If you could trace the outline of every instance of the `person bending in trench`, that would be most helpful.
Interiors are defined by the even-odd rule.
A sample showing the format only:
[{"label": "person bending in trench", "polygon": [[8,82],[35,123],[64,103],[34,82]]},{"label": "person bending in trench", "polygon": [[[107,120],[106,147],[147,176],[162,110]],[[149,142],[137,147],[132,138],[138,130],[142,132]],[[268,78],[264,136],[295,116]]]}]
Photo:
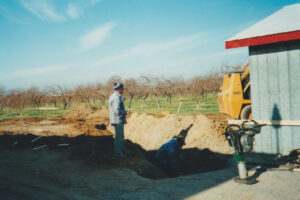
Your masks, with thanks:
[{"label": "person bending in trench", "polygon": [[110,97],[109,99],[110,117],[110,123],[115,129],[114,150],[114,155],[117,157],[124,158],[126,157],[124,145],[124,124],[128,123],[127,122],[126,119],[126,115],[130,114],[130,111],[126,111],[124,105],[123,100],[121,96],[123,94],[124,90],[123,84],[118,82],[113,84],[114,91]]},{"label": "person bending in trench", "polygon": [[156,159],[161,169],[166,172],[169,176],[173,177],[176,176],[180,176],[181,174],[179,170],[178,161],[178,156],[180,151],[182,147],[185,143],[185,136],[181,134],[174,138],[173,138],[169,141],[161,146],[156,154]]}]

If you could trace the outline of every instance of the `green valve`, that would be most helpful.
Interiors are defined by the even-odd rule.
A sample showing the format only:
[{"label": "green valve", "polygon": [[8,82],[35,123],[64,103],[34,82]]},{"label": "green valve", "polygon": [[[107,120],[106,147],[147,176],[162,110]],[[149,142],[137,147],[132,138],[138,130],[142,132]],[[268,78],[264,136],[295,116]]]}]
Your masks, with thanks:
[{"label": "green valve", "polygon": [[236,153],[234,154],[233,154],[236,161],[237,162],[244,162],[245,160],[244,154]]}]

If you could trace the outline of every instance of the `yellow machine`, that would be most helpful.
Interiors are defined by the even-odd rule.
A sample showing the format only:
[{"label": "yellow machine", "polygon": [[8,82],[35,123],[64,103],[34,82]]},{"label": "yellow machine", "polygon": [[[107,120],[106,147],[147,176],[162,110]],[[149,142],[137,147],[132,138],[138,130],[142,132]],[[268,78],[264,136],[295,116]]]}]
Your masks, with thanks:
[{"label": "yellow machine", "polygon": [[229,73],[224,76],[223,84],[218,95],[218,101],[219,111],[228,115],[232,118],[237,119],[252,119],[251,105],[250,82],[250,78],[249,61],[238,71]]}]

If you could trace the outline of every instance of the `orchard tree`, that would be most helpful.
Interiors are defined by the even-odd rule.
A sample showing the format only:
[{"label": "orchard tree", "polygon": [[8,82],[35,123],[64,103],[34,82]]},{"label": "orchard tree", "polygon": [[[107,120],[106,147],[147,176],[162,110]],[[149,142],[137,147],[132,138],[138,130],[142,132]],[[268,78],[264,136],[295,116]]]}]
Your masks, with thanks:
[{"label": "orchard tree", "polygon": [[96,85],[95,83],[95,98],[99,99],[102,105],[105,105],[106,100],[108,99],[110,94],[111,88],[112,87],[108,87],[108,86],[101,83],[97,83]]},{"label": "orchard tree", "polygon": [[140,88],[138,84],[136,79],[132,78],[124,80],[125,92],[126,92],[125,95],[128,96],[129,99],[128,108],[131,108],[132,101],[135,96],[139,93]]},{"label": "orchard tree", "polygon": [[20,115],[23,115],[23,111],[27,102],[27,101],[26,97],[25,92],[21,91],[13,91],[9,94],[8,99],[9,97],[9,102],[8,106],[14,108],[18,109],[18,110],[20,113]]},{"label": "orchard tree", "polygon": [[164,95],[167,99],[167,100],[169,103],[170,104],[172,103],[172,99],[175,95],[175,91],[173,79],[172,78],[168,79],[164,78],[162,82],[162,86]]},{"label": "orchard tree", "polygon": [[138,100],[140,100],[144,106],[146,104],[145,102],[148,97],[149,97],[150,89],[150,84],[149,79],[145,76],[140,76],[138,79],[138,89],[139,87],[137,95]]},{"label": "orchard tree", "polygon": [[42,101],[45,97],[45,93],[40,91],[39,90],[37,87],[33,87],[29,88],[26,92],[26,94],[27,94],[31,104],[32,104],[37,108],[41,106],[42,102]]},{"label": "orchard tree", "polygon": [[9,99],[7,95],[5,95],[5,87],[0,85],[0,111],[1,111],[7,107],[9,102]]},{"label": "orchard tree", "polygon": [[55,107],[57,107],[57,105],[59,101],[59,96],[58,96],[56,91],[53,86],[47,86],[44,90],[44,94],[46,94],[44,101],[47,104],[51,104]]},{"label": "orchard tree", "polygon": [[93,85],[88,85],[86,86],[80,85],[76,87],[74,91],[74,98],[79,100],[81,102],[90,103],[91,100],[94,96],[94,89]]},{"label": "orchard tree", "polygon": [[190,81],[189,86],[191,95],[192,93],[193,99],[196,103],[197,108],[199,108],[201,103],[201,98],[202,100],[205,96],[206,89],[205,86],[205,78],[201,76],[197,76],[199,77],[195,77]]},{"label": "orchard tree", "polygon": [[59,101],[59,102],[63,104],[63,109],[66,110],[67,106],[70,106],[71,100],[73,96],[73,91],[69,89],[63,88],[63,87],[59,85],[55,85],[51,87],[51,91],[54,95],[58,97]]}]

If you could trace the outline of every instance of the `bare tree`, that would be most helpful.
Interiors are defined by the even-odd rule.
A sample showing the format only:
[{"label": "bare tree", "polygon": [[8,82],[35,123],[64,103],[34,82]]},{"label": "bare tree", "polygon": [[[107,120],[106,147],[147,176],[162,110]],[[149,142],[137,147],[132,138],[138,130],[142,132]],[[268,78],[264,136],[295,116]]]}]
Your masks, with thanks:
[{"label": "bare tree", "polygon": [[95,98],[99,99],[102,105],[104,105],[106,100],[109,98],[109,92],[111,89],[111,87],[109,87],[106,85],[99,83],[98,82],[95,86],[95,96],[96,94]]},{"label": "bare tree", "polygon": [[73,94],[73,91],[62,87],[63,86],[57,85],[55,85],[50,88],[52,94],[53,94],[58,97],[59,101],[63,104],[63,109],[66,110],[67,106],[70,105]]},{"label": "bare tree", "polygon": [[41,92],[37,87],[32,87],[30,88],[29,88],[26,92],[30,100],[30,101],[36,108],[41,106],[42,102],[42,101],[45,97],[45,93]]},{"label": "bare tree", "polygon": [[201,98],[205,98],[205,91],[206,93],[205,86],[205,78],[201,76],[199,76],[192,79],[189,84],[190,91],[193,97],[193,99],[196,103],[197,108],[199,108],[201,103]]},{"label": "bare tree", "polygon": [[0,111],[1,111],[7,107],[9,102],[9,99],[7,95],[5,95],[5,87],[0,85]]},{"label": "bare tree", "polygon": [[26,103],[26,97],[25,92],[21,91],[12,91],[9,95],[9,105],[7,106],[14,108],[18,109],[18,110],[20,113],[20,115],[23,115],[23,111],[25,107]]},{"label": "bare tree", "polygon": [[206,75],[201,76],[197,76],[191,79],[187,80],[180,77],[172,77],[166,78],[160,77],[142,76],[138,78],[128,78],[124,80],[119,76],[112,76],[104,84],[100,83],[85,85],[79,85],[73,90],[65,88],[59,85],[55,85],[40,91],[37,87],[30,87],[26,92],[22,91],[14,91],[7,95],[4,92],[4,87],[0,87],[0,111],[9,106],[17,108],[22,111],[24,107],[31,104],[37,107],[41,106],[43,103],[52,104],[56,107],[58,103],[62,104],[64,109],[67,109],[71,102],[89,102],[99,100],[104,106],[112,91],[114,82],[123,82],[125,87],[124,102],[128,99],[129,107],[132,107],[133,100],[141,102],[141,107],[146,104],[147,98],[153,98],[156,102],[157,108],[161,108],[160,98],[166,98],[170,105],[174,97],[178,96],[182,97],[187,96],[192,96],[198,108],[199,108],[202,101],[204,101],[209,94],[218,92],[222,82],[224,74],[239,69],[241,65],[231,66],[223,64],[220,68],[214,69]]},{"label": "bare tree", "polygon": [[86,86],[80,85],[76,87],[74,91],[74,97],[78,99],[79,99],[80,102],[83,102],[90,103],[91,99],[92,97],[93,99],[94,93],[94,89],[93,85],[88,85]]},{"label": "bare tree", "polygon": [[170,104],[172,103],[172,99],[175,95],[174,83],[173,82],[172,78],[168,79],[163,79],[162,86],[164,95],[167,99],[167,100],[169,103]]},{"label": "bare tree", "polygon": [[150,86],[149,79],[145,76],[140,76],[138,79],[138,89],[139,87],[137,95],[138,100],[140,100],[144,106],[146,104],[146,100],[149,96],[150,90]]},{"label": "bare tree", "polygon": [[164,83],[161,78],[154,78],[154,87],[152,91],[155,97],[156,101],[156,103],[159,109],[161,107],[159,99],[159,97],[163,97],[165,93],[165,90]]},{"label": "bare tree", "polygon": [[45,88],[44,91],[45,96],[44,99],[45,103],[49,104],[53,104],[54,108],[55,106],[56,108],[59,101],[59,95],[58,97],[57,92],[54,86],[49,86]]},{"label": "bare tree", "polygon": [[128,96],[129,100],[128,108],[131,108],[131,104],[133,99],[139,92],[140,87],[139,87],[136,79],[131,78],[129,79],[124,80],[125,90],[126,91],[125,95]]}]

